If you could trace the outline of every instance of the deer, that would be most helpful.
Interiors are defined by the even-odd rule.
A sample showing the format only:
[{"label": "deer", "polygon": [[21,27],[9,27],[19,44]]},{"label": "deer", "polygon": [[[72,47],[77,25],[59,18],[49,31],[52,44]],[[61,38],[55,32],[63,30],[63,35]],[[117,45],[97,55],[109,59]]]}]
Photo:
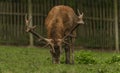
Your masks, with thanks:
[{"label": "deer", "polygon": [[31,18],[26,16],[25,17],[26,28],[26,32],[28,32],[32,34],[42,41],[46,42],[47,46],[49,46],[50,50],[50,53],[52,57],[52,63],[55,64],[60,64],[60,55],[62,54],[63,50],[64,47],[65,55],[65,63],[68,64],[74,64],[74,49],[76,34],[76,29],[79,25],[84,24],[83,17],[83,12],[82,15],[78,9],[78,15],[76,14],[75,13],[73,9],[69,6],[63,5],[57,5],[59,6],[54,6],[49,12],[46,18],[45,19],[45,25],[47,32],[47,38],[44,37],[35,32],[34,29],[37,27],[35,26],[30,26],[29,24],[31,20]]}]

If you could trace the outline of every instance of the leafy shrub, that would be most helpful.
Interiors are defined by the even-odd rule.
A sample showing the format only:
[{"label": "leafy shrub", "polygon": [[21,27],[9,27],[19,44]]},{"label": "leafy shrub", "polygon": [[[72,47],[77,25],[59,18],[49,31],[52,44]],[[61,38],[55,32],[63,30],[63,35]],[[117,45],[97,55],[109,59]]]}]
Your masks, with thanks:
[{"label": "leafy shrub", "polygon": [[96,61],[91,51],[82,51],[78,52],[75,56],[75,61],[79,64],[96,64]]},{"label": "leafy shrub", "polygon": [[120,62],[120,55],[114,55],[105,62],[109,64],[116,63]]},{"label": "leafy shrub", "polygon": [[103,67],[104,68],[99,68],[97,71],[97,73],[109,73],[109,70],[108,69]]}]

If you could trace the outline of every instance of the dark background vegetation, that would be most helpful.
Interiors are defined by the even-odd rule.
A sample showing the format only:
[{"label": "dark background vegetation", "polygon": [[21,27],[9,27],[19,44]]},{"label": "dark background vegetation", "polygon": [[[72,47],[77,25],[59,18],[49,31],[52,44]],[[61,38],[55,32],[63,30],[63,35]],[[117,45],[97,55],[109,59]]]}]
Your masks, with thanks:
[{"label": "dark background vegetation", "polygon": [[[72,7],[76,13],[77,15],[77,9],[84,13],[84,19],[85,25],[80,25],[78,29],[77,30],[77,35],[76,46],[91,48],[101,48],[114,49],[115,47],[115,35],[114,12],[114,0],[32,0],[32,11],[33,25],[37,25],[36,31],[45,37],[46,37],[46,30],[44,26],[44,21],[47,14],[53,6],[58,5],[67,5]],[[29,45],[29,35],[25,31],[24,24],[25,26],[24,19],[24,15],[28,13],[29,3],[28,5],[28,0],[0,0],[0,44],[6,44],[11,45],[9,44],[16,45]],[[118,0],[118,20],[120,17],[119,13],[120,11],[120,1]],[[35,39],[34,41],[35,45],[39,45],[42,43],[35,40],[38,40],[34,37]],[[118,22],[120,23],[120,19]],[[120,26],[119,27],[120,29]]]}]

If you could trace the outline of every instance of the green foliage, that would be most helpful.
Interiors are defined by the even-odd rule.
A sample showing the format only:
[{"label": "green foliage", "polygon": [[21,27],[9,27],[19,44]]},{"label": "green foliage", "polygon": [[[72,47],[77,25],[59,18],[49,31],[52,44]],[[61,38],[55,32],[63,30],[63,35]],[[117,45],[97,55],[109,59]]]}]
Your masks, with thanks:
[{"label": "green foliage", "polygon": [[75,56],[75,61],[79,64],[93,64],[97,63],[92,53],[93,52],[87,51],[82,51],[78,52]]},{"label": "green foliage", "polygon": [[120,64],[120,55],[114,55],[106,61],[107,64],[118,63]]},{"label": "green foliage", "polygon": [[[0,73],[119,73],[120,71],[120,64],[116,63],[110,63],[112,64],[106,63],[105,62],[108,57],[110,61],[112,58],[112,56],[110,56],[114,53],[104,53],[100,52],[84,51],[85,50],[79,51],[75,51],[75,59],[76,63],[73,65],[69,65],[64,63],[64,61],[65,57],[63,52],[61,59],[61,60],[63,63],[61,64],[52,64],[51,60],[51,56],[49,52],[49,49],[41,48],[34,48],[20,47],[4,46],[0,46]],[[119,55],[117,55],[114,59],[114,61],[119,61],[115,58],[119,58]],[[102,60],[103,62],[100,61]],[[79,64],[79,60],[80,62]]]},{"label": "green foliage", "polygon": [[[80,51],[76,53],[75,54],[75,63],[78,64],[96,64],[98,62],[95,60],[94,53],[93,55],[91,51],[87,51],[81,50],[83,51]],[[61,63],[64,64],[65,64],[65,57],[64,53],[61,57]]]}]

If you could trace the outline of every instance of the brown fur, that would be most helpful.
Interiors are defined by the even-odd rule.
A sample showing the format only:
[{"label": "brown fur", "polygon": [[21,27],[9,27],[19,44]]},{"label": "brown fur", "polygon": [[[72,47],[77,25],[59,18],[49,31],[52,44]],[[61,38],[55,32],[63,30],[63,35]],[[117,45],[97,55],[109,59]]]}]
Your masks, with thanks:
[{"label": "brown fur", "polygon": [[28,30],[26,31],[31,33],[41,40],[45,41],[50,47],[50,52],[52,56],[52,59],[53,63],[58,63],[56,64],[60,63],[60,55],[62,51],[63,45],[64,45],[65,54],[66,58],[66,63],[74,63],[74,45],[75,37],[76,35],[75,30],[79,25],[80,24],[84,24],[84,21],[82,20],[83,16],[83,12],[81,15],[79,11],[78,10],[79,16],[76,15],[71,7],[62,5],[58,5],[60,6],[56,6],[52,8],[50,12],[49,11],[47,18],[46,16],[45,25],[47,30],[47,34],[48,38],[45,38],[40,35],[33,30],[34,28],[35,30],[35,26],[31,27],[32,26],[29,26],[31,18],[28,19],[26,14],[25,19],[27,29]]},{"label": "brown fur", "polygon": [[48,15],[45,21],[45,23],[48,33],[47,31],[48,38],[57,39],[63,38],[65,33],[67,33],[75,23],[76,20],[77,22],[77,17],[74,12],[72,8],[68,7],[69,6],[59,5],[61,6],[56,6],[53,8],[51,10],[48,14]]},{"label": "brown fur", "polygon": [[[55,46],[54,45],[55,51],[55,52],[54,54],[51,50],[51,52],[53,59],[54,61],[55,59],[56,63],[59,63],[60,51],[58,44],[57,46],[54,44],[58,43],[57,39],[62,39],[71,29],[76,23],[78,19],[78,16],[76,15],[71,7],[62,5],[58,5],[60,6],[56,6],[52,8],[50,12],[49,12],[47,17],[45,21],[45,23],[47,31],[47,35],[49,39],[53,39],[54,40],[53,43]],[[66,63],[70,63],[70,48],[71,50],[70,45],[67,45],[66,49],[65,47],[66,59]],[[74,31],[72,35],[75,35],[75,31]],[[74,39],[70,40],[73,41],[73,40]],[[69,39],[68,41],[70,42]],[[72,44],[75,42],[71,43]],[[72,50],[73,52],[73,49]]]}]

